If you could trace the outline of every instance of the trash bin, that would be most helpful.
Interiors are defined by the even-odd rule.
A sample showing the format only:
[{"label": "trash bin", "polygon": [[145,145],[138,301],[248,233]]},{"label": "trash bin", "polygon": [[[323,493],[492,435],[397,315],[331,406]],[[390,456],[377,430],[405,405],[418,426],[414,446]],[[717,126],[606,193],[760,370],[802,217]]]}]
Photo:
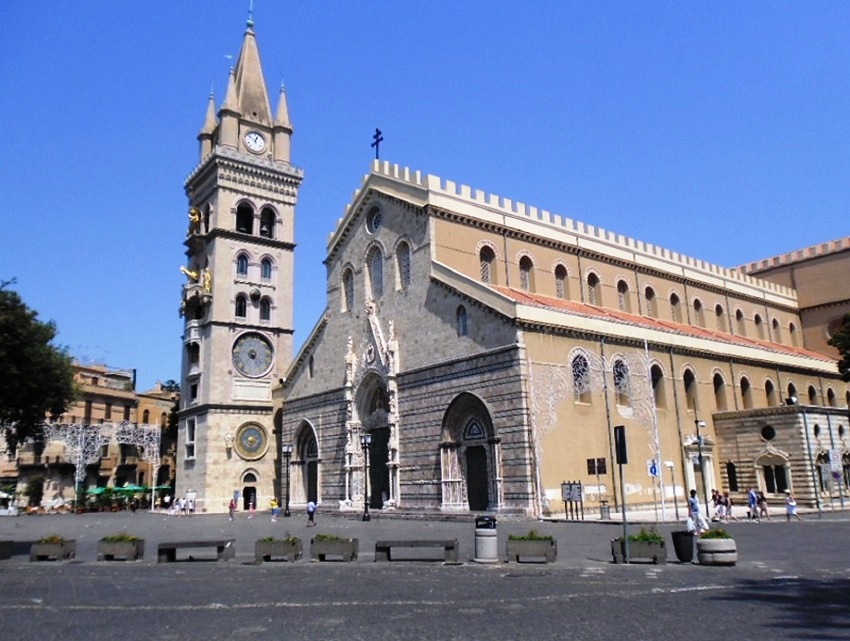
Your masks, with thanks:
[{"label": "trash bin", "polygon": [[674,551],[678,561],[688,563],[693,562],[694,552],[694,533],[689,531],[673,531],[671,534],[673,542]]},{"label": "trash bin", "polygon": [[473,561],[480,563],[494,563],[498,562],[498,540],[496,526],[497,518],[490,516],[481,516],[475,518],[475,551]]},{"label": "trash bin", "polygon": [[611,509],[608,505],[606,500],[602,500],[600,506],[600,518],[603,520],[610,520],[611,516]]}]

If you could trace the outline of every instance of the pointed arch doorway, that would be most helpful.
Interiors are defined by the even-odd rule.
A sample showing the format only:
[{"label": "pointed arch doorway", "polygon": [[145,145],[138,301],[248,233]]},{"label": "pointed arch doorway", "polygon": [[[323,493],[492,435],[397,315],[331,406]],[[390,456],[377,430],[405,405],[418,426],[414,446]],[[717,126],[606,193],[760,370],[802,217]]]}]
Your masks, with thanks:
[{"label": "pointed arch doorway", "polygon": [[454,399],[447,410],[443,421],[441,445],[441,475],[442,497],[441,509],[479,511],[498,509],[502,505],[501,462],[500,439],[496,436],[489,410],[479,397],[465,392]]},{"label": "pointed arch doorway", "polygon": [[305,421],[299,427],[296,433],[295,452],[292,463],[293,468],[290,472],[292,481],[292,502],[296,503],[305,504],[310,501],[319,503],[320,492],[319,481],[319,467],[320,461],[318,445],[315,430],[309,422]]},{"label": "pointed arch doorway", "polygon": [[[368,473],[368,483],[367,492],[369,507],[376,510],[397,506],[398,481],[396,460],[398,447],[393,445],[393,428],[391,423],[389,395],[386,382],[381,376],[373,373],[366,376],[356,392],[356,415],[360,424],[354,423],[354,442],[360,447],[360,435],[366,434],[370,435],[370,443],[367,449],[361,450],[355,458],[357,476],[352,484],[354,488],[358,488],[362,498],[364,471]],[[354,489],[355,498],[358,490]]]}]

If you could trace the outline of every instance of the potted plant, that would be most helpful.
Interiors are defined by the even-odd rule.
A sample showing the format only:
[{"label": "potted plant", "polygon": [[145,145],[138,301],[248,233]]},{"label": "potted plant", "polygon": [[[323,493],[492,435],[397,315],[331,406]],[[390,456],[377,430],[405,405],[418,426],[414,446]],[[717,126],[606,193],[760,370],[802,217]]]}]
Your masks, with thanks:
[{"label": "potted plant", "polygon": [[325,561],[328,556],[339,557],[344,561],[353,561],[357,559],[359,548],[359,539],[355,538],[346,538],[331,534],[320,534],[315,535],[311,541],[310,553],[313,560]]},{"label": "potted plant", "polygon": [[554,562],[557,555],[557,542],[552,535],[541,535],[532,529],[527,534],[521,535],[513,534],[509,535],[506,544],[506,554],[508,563],[513,560],[519,564],[521,557],[530,557],[543,558],[545,562]]},{"label": "potted plant", "polygon": [[698,562],[702,565],[719,565],[728,566],[735,565],[738,557],[737,552],[736,542],[728,532],[721,528],[712,528],[703,533],[697,540],[697,556]]},{"label": "potted plant", "polygon": [[97,548],[97,561],[103,561],[104,560],[109,561],[118,559],[135,561],[143,558],[145,541],[141,538],[125,533],[119,533],[104,537],[98,541]]},{"label": "potted plant", "polygon": [[[642,527],[637,534],[628,535],[629,562],[640,559],[650,561],[657,564],[666,564],[666,549],[664,538],[654,529],[647,530]],[[611,541],[612,555],[615,563],[625,563],[625,542],[621,536]]]},{"label": "potted plant", "polygon": [[678,561],[688,563],[693,562],[694,550],[694,532],[687,530],[680,530],[671,532],[674,550]]},{"label": "potted plant", "polygon": [[75,540],[65,540],[60,536],[55,534],[46,536],[32,543],[30,549],[30,561],[68,560],[75,558]]},{"label": "potted plant", "polygon": [[273,557],[283,558],[290,563],[302,558],[303,548],[301,538],[294,536],[290,536],[288,532],[284,538],[280,539],[270,536],[260,539],[255,542],[255,562],[259,564],[265,561],[271,561]]}]

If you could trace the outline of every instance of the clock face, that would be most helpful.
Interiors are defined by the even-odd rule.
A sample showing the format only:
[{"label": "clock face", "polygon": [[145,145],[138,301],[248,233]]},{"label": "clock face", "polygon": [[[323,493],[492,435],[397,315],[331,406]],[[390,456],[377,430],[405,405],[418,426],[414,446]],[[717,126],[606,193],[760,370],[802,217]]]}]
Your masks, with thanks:
[{"label": "clock face", "polygon": [[265,139],[259,132],[251,131],[245,135],[245,144],[248,149],[254,152],[261,152],[265,147]]},{"label": "clock face", "polygon": [[246,424],[239,428],[236,435],[235,442],[237,452],[243,458],[249,460],[254,460],[263,456],[266,452],[268,445],[265,429],[261,425],[255,424]]},{"label": "clock face", "polygon": [[232,352],[233,364],[240,373],[249,377],[259,377],[267,373],[272,364],[273,354],[273,348],[266,338],[256,333],[246,333],[239,337],[234,344]]}]

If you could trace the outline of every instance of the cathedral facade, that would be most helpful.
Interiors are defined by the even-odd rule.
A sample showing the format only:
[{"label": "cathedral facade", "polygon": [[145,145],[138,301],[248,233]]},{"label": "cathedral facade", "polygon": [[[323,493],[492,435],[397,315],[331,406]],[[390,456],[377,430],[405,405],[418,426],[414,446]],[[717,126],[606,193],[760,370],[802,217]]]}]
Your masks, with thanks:
[{"label": "cathedral facade", "polygon": [[[461,185],[376,161],[327,243],[328,305],[275,394],[283,440],[293,445],[291,498],[296,504],[317,498],[332,508],[460,512],[486,510],[540,515],[565,511],[565,489],[581,483],[585,505],[659,505],[663,511],[695,487],[703,497],[713,488],[728,489],[731,470],[736,486],[768,487],[777,502],[789,488],[805,500],[814,498],[815,483],[795,451],[778,454],[766,438],[741,461],[737,449],[721,450],[713,417],[779,407],[806,391],[805,401],[815,406],[847,406],[850,388],[838,378],[834,357],[805,349],[796,290],[701,261]],[[624,427],[628,454],[622,496],[617,479],[614,434],[616,426]],[[833,423],[843,425],[840,447],[846,450],[846,411],[831,413]],[[776,429],[800,430],[797,421]],[[767,451],[771,465],[757,463]]]},{"label": "cathedral facade", "polygon": [[[801,502],[816,502],[827,491],[814,471],[829,444],[830,455],[850,452],[846,410],[850,389],[838,376],[833,355],[808,347],[798,288],[715,265],[442,179],[376,160],[326,244],[327,306],[293,359],[293,220],[302,171],[290,163],[291,124],[283,91],[272,114],[251,22],[218,112],[211,97],[200,133],[200,162],[185,181],[189,210],[181,310],[185,320],[176,494],[194,496],[199,511],[224,512],[231,497],[262,507],[272,498],[298,508],[312,500],[329,510],[463,513],[489,511],[540,516],[565,511],[566,501],[580,498],[587,507],[655,505],[670,511],[694,488],[704,497],[714,488],[745,492],[749,484],[764,489],[775,502],[790,488]],[[614,433],[624,433],[628,458],[620,485]],[[796,405],[822,409],[813,426]]]}]

